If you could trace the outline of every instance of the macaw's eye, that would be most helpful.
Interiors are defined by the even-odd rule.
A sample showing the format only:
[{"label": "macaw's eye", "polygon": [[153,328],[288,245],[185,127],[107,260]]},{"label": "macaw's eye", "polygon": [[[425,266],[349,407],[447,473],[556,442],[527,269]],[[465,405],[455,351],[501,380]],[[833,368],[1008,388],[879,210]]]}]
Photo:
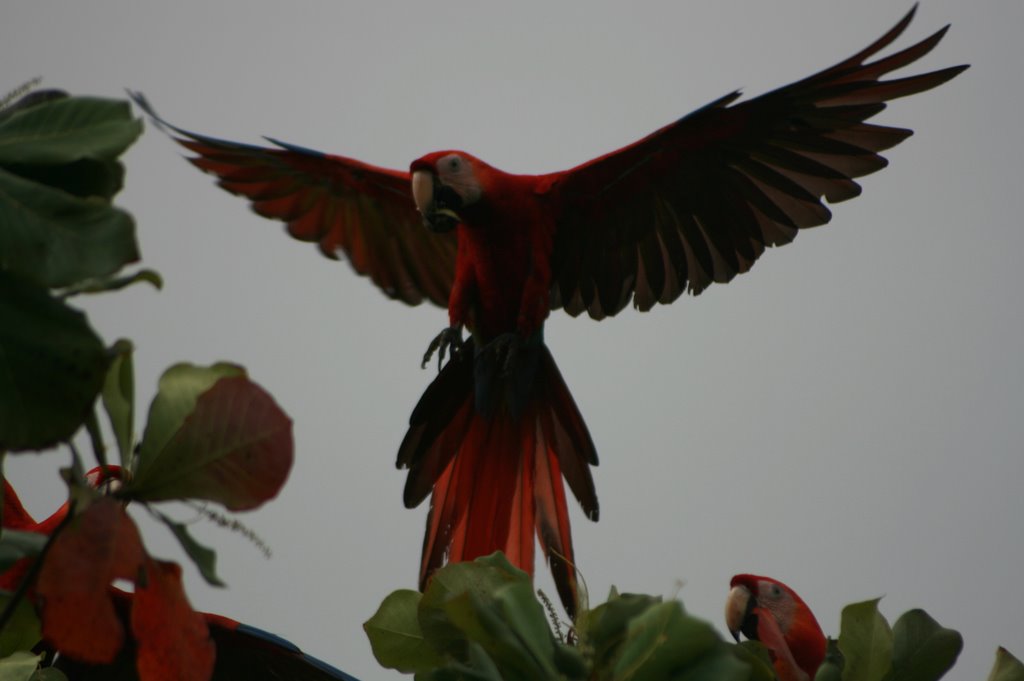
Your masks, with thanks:
[{"label": "macaw's eye", "polygon": [[449,169],[453,171],[457,171],[460,167],[460,160],[458,157],[454,157],[449,160],[448,165],[449,165]]}]

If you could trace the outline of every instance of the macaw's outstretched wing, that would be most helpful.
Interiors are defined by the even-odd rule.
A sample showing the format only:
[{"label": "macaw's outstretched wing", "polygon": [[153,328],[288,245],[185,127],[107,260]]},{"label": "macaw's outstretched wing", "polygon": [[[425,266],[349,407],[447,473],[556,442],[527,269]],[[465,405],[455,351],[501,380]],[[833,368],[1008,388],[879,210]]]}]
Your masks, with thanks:
[{"label": "macaw's outstretched wing", "polygon": [[575,316],[586,310],[596,320],[618,313],[631,299],[640,310],[672,302],[686,289],[696,296],[712,282],[728,282],[737,274],[747,271],[767,247],[790,242],[799,229],[824,224],[832,217],[821,197],[833,203],[857,196],[862,189],[852,180],[888,165],[878,152],[890,148],[912,134],[910,130],[864,123],[885,108],[885,101],[937,87],[968,67],[958,66],[919,75],[884,81],[879,78],[924,56],[941,40],[948,26],[907,49],[869,63],[868,59],[895,40],[912,20],[913,8],[894,28],[864,50],[818,74],[731,107],[739,92],[727,95],[635,143],[570,170],[544,177],[553,203],[560,210],[554,239],[552,304]]},{"label": "macaw's outstretched wing", "polygon": [[388,296],[415,306],[425,299],[446,308],[454,274],[456,247],[454,234],[436,234],[423,227],[411,195],[409,173],[374,166],[344,157],[331,155],[269,139],[279,148],[268,148],[220,140],[184,130],[162,121],[141,94],[132,92],[131,97],[157,124],[169,130],[176,141],[197,155],[189,160],[199,168],[218,177],[221,188],[249,199],[255,213],[285,222],[289,234],[299,240],[317,242],[323,255],[336,260],[343,253],[357,273],[367,276]]}]

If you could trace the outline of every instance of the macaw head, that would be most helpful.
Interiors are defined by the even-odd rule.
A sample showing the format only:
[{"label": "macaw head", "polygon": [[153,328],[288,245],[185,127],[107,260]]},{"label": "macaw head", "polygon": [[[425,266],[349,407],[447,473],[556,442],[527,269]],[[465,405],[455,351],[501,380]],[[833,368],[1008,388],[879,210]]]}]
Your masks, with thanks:
[{"label": "macaw head", "polygon": [[426,227],[436,232],[449,231],[461,222],[460,211],[480,200],[483,193],[480,177],[488,166],[467,153],[456,151],[443,151],[429,154],[418,159],[411,164],[413,199]]},{"label": "macaw head", "polygon": [[726,624],[737,642],[741,633],[751,640],[757,640],[764,644],[772,654],[777,674],[783,681],[813,678],[825,655],[826,639],[816,619],[810,609],[794,591],[784,584],[771,578],[746,574],[733,577],[725,611]]}]

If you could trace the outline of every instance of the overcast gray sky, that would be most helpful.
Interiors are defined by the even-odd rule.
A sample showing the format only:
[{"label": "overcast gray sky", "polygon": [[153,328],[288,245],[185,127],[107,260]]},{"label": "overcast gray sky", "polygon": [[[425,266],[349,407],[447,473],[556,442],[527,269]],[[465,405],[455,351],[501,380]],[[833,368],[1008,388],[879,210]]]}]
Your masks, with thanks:
[{"label": "overcast gray sky", "polygon": [[[748,275],[644,315],[629,311],[601,323],[554,313],[545,336],[594,436],[602,462],[594,474],[603,512],[595,525],[573,510],[576,557],[596,602],[610,588],[681,596],[689,610],[719,625],[729,578],[736,572],[763,573],[787,581],[811,605],[828,633],[836,635],[843,604],[885,594],[881,609],[890,619],[919,606],[967,639],[954,679],[984,679],[998,644],[1024,656],[1021,574],[1024,563],[1024,374],[1020,258],[1024,241],[1019,219],[1024,3],[1014,0],[925,0],[899,49],[952,21],[951,33],[917,71],[970,62],[974,68],[935,91],[896,101],[877,121],[913,128],[917,134],[887,154],[891,167],[863,180],[864,195],[835,208],[833,221],[764,256]],[[168,120],[195,131],[251,143],[265,135],[399,169],[429,150],[460,147],[507,171],[539,172],[563,169],[624,145],[737,87],[751,96],[808,75],[868,45],[909,9],[910,1],[714,0],[654,3],[298,2],[11,2],[0,8],[0,57],[9,89],[35,75],[76,93],[121,97],[125,86],[142,90]],[[276,632],[362,679],[390,678],[374,661],[361,626],[391,589],[415,586],[426,506],[409,512],[400,503],[404,476],[392,465],[410,410],[431,377],[418,364],[427,343],[447,321],[443,310],[390,302],[368,282],[253,213],[184,161],[166,137],[150,129],[127,156],[128,185],[118,202],[135,214],[144,260],[167,280],[163,293],[141,286],[86,302],[94,325],[106,340],[134,339],[140,411],[144,414],[161,370],[177,361],[235,360],[272,393],[295,421],[296,465],[280,499],[241,518],[275,549],[269,562],[241,537],[201,523],[195,534],[218,550],[226,590],[208,589],[188,566],[186,584],[193,604]],[[11,460],[7,470],[38,516],[62,500],[56,471],[65,454]],[[146,525],[145,541],[155,555],[185,560],[164,529]]]}]

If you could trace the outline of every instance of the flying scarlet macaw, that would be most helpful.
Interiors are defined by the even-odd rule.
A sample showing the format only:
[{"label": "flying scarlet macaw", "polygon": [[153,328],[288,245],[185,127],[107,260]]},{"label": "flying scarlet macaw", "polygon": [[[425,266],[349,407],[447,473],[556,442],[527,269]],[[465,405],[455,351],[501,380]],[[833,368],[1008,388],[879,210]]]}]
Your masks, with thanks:
[{"label": "flying scarlet macaw", "polygon": [[741,632],[749,639],[760,641],[770,652],[779,681],[806,681],[813,679],[826,654],[826,639],[812,612],[799,596],[785,584],[771,578],[746,574],[733,576],[730,584],[731,588],[726,604],[725,614],[727,627],[737,641]]},{"label": "flying scarlet macaw", "polygon": [[[598,503],[589,469],[598,461],[587,427],[543,340],[543,323],[553,308],[598,319],[614,315],[630,303],[644,311],[747,271],[767,247],[790,242],[799,229],[824,224],[832,217],[821,197],[833,204],[861,193],[854,179],[886,166],[879,152],[904,140],[912,131],[864,123],[893,99],[933,88],[964,71],[965,65],[883,82],[879,78],[924,56],[939,42],[948,27],[902,51],[870,63],[866,61],[897,38],[912,20],[913,9],[893,29],[859,53],[811,77],[735,105],[739,92],[730,93],[628,146],[562,172],[534,175],[507,174],[462,151],[436,151],[413,161],[409,171],[391,170],[269,139],[278,148],[264,148],[207,137],[168,125],[199,168],[217,176],[224,190],[248,198],[257,214],[284,221],[293,238],[316,242],[326,257],[345,256],[357,273],[367,276],[388,296],[414,306],[426,299],[449,310],[449,325],[429,346],[424,365],[434,351],[452,356],[415,407],[397,458],[398,467],[409,469],[404,495],[406,507],[415,507],[432,494],[420,569],[421,587],[443,562],[469,560],[501,548],[515,564],[532,573],[535,531],[569,613],[575,609],[576,580],[563,476],[589,519],[598,518]],[[133,94],[136,102],[162,124],[140,94]]]}]

